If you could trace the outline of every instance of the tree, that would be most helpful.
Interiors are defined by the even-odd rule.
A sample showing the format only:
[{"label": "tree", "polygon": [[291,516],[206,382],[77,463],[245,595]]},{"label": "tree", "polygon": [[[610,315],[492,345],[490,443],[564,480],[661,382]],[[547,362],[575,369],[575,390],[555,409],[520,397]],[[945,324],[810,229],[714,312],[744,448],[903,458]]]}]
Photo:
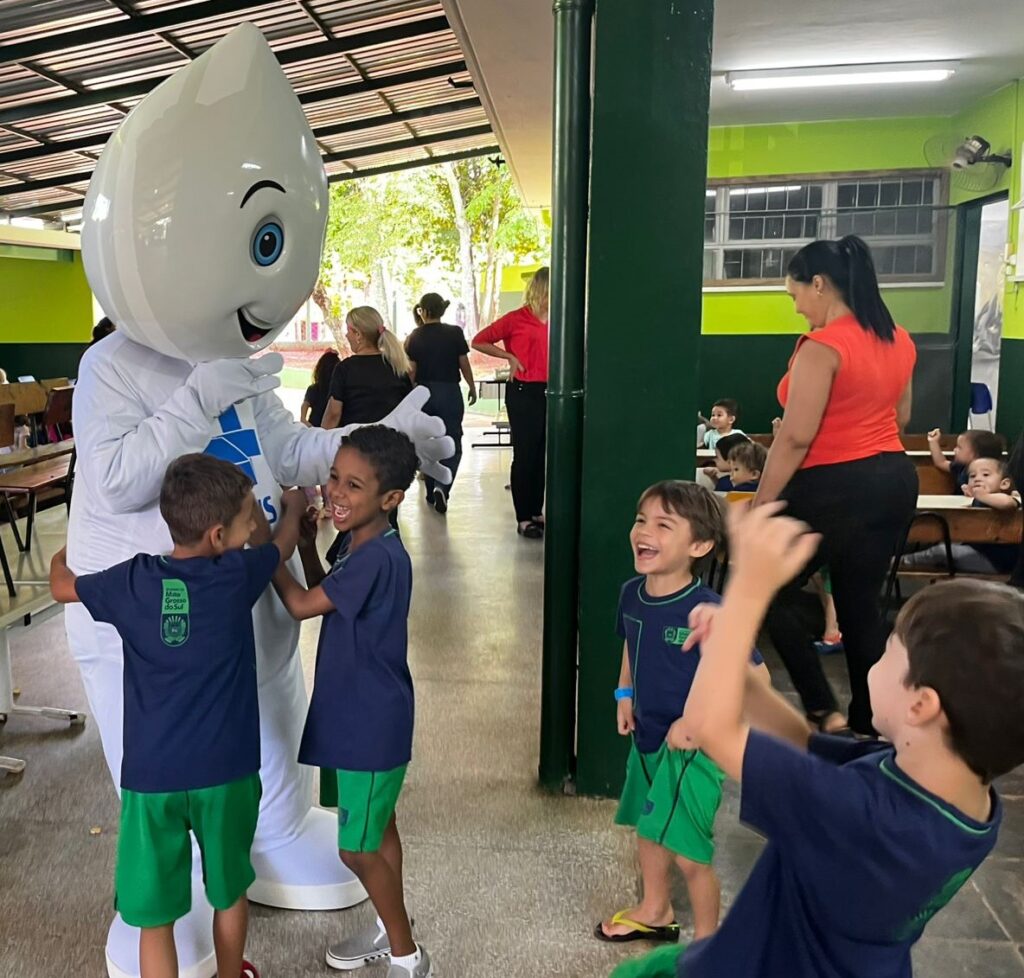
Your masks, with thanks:
[{"label": "tree", "polygon": [[366,302],[378,308],[392,329],[392,304],[401,300],[404,307],[426,290],[450,289],[467,309],[467,330],[475,331],[480,320],[490,321],[496,314],[502,269],[506,264],[543,257],[548,249],[548,232],[536,214],[524,208],[506,168],[481,158],[335,184],[331,186],[330,207],[322,269],[313,295],[339,345],[343,347],[343,314],[350,306]]}]

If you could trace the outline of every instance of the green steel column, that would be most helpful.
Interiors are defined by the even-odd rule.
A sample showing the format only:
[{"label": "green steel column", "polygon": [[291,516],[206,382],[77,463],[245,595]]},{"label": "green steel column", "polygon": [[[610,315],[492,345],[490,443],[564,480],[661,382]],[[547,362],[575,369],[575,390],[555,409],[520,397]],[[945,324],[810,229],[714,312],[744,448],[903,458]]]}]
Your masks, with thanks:
[{"label": "green steel column", "polygon": [[554,136],[552,203],[553,227],[550,294],[550,362],[548,387],[547,484],[541,721],[539,780],[544,787],[557,789],[571,776],[574,755],[579,541],[579,511],[584,359],[584,324],[586,293],[586,249],[589,149],[591,37],[594,0],[555,0],[553,6],[555,25]]},{"label": "green steel column", "polygon": [[628,539],[639,494],[649,484],[667,477],[693,477],[698,345],[700,333],[703,244],[713,0],[597,0],[596,23],[588,309],[581,535],[577,786],[582,793],[613,794],[620,790],[627,740],[616,735],[613,692],[618,676],[622,642],[615,634],[615,611],[621,584],[634,573]]}]

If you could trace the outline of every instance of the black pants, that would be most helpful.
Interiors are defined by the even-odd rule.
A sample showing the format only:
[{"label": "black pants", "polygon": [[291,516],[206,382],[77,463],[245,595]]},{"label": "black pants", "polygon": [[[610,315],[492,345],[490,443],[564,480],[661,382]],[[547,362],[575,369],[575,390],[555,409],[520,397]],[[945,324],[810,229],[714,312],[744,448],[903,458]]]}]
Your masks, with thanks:
[{"label": "black pants", "polygon": [[813,573],[827,565],[848,666],[851,690],[849,724],[856,732],[873,732],[866,674],[883,653],[886,636],[879,603],[880,592],[900,535],[915,513],[918,484],[913,464],[904,453],[886,453],[858,461],[803,469],[795,475],[783,493],[789,515],[804,521],[824,537],[819,551],[799,577],[779,593],[768,612],[767,625],[771,640],[781,657],[809,716],[836,711],[837,703],[813,644],[815,639],[801,606],[799,591]]},{"label": "black pants", "polygon": [[526,522],[542,514],[544,498],[546,453],[546,385],[542,382],[525,382],[513,380],[508,383],[506,401],[513,447],[513,458],[511,470],[511,489],[517,522]]},{"label": "black pants", "polygon": [[424,413],[441,418],[444,421],[446,432],[455,442],[455,454],[442,462],[452,473],[452,483],[446,486],[437,482],[429,476],[424,477],[428,499],[432,499],[435,487],[441,487],[445,494],[449,494],[462,457],[463,420],[465,411],[465,405],[459,383],[441,382],[428,382],[423,385],[430,389],[430,398],[424,408]]}]

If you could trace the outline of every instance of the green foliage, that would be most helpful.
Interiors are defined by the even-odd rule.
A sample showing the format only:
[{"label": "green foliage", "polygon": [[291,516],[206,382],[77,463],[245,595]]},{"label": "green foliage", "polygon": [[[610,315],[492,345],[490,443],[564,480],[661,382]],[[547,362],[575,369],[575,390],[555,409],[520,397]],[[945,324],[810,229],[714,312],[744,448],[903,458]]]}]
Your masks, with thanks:
[{"label": "green foliage", "polygon": [[[358,301],[389,303],[398,293],[404,302],[428,289],[440,288],[439,279],[457,292],[463,271],[460,264],[460,238],[452,190],[440,165],[332,184],[321,279],[332,307],[328,314],[339,315],[344,307]],[[453,164],[465,212],[474,256],[473,281],[494,280],[503,265],[544,258],[549,247],[549,233],[537,214],[525,209],[506,166],[497,167],[487,158],[478,158]]]}]

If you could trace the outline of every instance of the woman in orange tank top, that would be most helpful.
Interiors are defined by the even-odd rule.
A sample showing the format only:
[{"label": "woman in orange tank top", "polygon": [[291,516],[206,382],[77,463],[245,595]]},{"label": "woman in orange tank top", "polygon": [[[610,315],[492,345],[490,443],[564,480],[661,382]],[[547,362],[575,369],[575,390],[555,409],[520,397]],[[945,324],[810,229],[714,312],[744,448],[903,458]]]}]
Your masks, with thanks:
[{"label": "woman in orange tank top", "polygon": [[885,640],[879,596],[897,541],[915,512],[918,485],[915,469],[903,450],[900,434],[910,417],[915,349],[909,334],[894,322],[880,294],[869,248],[859,237],[850,236],[838,241],[816,241],[801,249],[788,264],[786,286],[796,309],[810,324],[810,332],[801,337],[777,392],[785,413],[766,462],[754,505],[785,500],[788,514],[806,522],[823,537],[818,553],[797,579],[778,596],[767,617],[768,631],[801,697],[808,719],[823,731],[838,731],[847,725],[819,660],[800,591],[810,576],[824,565],[828,567],[850,678],[849,728],[858,733],[873,733],[867,673],[883,652]]}]

